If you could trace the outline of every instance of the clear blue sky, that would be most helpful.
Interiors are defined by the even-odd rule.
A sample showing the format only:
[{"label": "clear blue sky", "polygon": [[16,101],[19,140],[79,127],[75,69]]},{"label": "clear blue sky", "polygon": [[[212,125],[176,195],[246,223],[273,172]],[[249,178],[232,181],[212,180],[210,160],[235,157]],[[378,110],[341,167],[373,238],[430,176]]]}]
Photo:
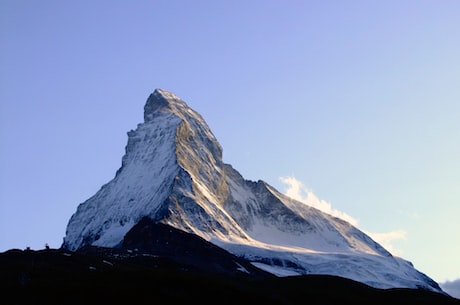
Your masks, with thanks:
[{"label": "clear blue sky", "polygon": [[231,164],[250,180],[262,179],[284,192],[290,188],[279,179],[290,176],[304,192],[308,191],[355,219],[359,228],[388,237],[391,247],[401,256],[413,262],[416,268],[438,281],[452,280],[460,276],[460,1],[198,1],[40,1],[0,0],[0,251],[29,246],[39,250],[47,243],[54,247],[60,247],[68,220],[79,204],[91,196],[114,176],[121,163],[128,131],[142,121],[144,102],[156,87],[176,93],[203,116],[224,148],[224,161]]}]

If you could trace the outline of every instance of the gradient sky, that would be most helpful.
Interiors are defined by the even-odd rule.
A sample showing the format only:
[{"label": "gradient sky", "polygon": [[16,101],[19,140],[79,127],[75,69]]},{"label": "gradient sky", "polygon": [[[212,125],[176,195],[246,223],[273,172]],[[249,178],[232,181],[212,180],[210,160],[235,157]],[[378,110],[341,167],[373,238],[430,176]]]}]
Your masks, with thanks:
[{"label": "gradient sky", "polygon": [[335,213],[346,213],[359,228],[378,238],[395,253],[412,262],[416,268],[439,282],[460,278],[460,1],[266,1],[38,1],[0,0],[0,252],[14,247],[40,249],[47,243],[54,248],[61,245],[67,222],[78,206],[112,178],[120,166],[128,131],[143,121],[143,104],[156,87],[172,91],[203,116],[224,148],[224,162],[232,164],[248,180],[262,179],[278,189],[302,200],[314,194],[325,208]]}]

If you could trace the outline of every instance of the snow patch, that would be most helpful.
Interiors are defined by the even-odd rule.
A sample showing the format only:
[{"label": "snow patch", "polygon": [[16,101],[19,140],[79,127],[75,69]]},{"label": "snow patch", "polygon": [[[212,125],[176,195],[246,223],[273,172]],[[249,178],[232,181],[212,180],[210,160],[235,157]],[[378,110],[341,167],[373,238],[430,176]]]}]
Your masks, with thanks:
[{"label": "snow patch", "polygon": [[286,268],[281,267],[273,265],[270,265],[258,262],[252,262],[250,263],[258,268],[259,268],[272,274],[280,277],[295,276],[301,275],[301,273],[286,269]]}]

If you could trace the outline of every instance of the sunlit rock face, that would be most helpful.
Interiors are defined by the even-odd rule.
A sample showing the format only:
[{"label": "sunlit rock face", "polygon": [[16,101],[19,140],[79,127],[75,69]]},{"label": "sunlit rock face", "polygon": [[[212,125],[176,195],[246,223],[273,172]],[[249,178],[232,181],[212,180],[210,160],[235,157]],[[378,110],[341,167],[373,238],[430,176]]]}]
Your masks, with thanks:
[{"label": "sunlit rock face", "polygon": [[441,291],[438,285],[403,259],[395,257],[364,233],[344,220],[332,216],[282,194],[262,180],[255,182],[244,179],[231,165],[223,163],[221,146],[202,117],[177,96],[165,90],[157,89],[148,98],[144,108],[144,122],[128,133],[128,141],[120,168],[113,179],[102,187],[95,195],[79,205],[69,221],[62,248],[73,251],[89,245],[115,248],[121,246],[126,235],[144,216],[157,223],[163,223],[183,231],[194,234],[251,262],[258,267],[279,276],[302,274],[328,274],[346,277],[380,288],[398,287],[419,288]]}]

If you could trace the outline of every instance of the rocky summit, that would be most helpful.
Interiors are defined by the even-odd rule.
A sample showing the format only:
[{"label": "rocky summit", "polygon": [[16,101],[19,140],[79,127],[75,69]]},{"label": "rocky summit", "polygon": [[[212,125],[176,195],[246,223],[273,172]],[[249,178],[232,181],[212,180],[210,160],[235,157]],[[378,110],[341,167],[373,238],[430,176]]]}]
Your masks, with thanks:
[{"label": "rocky summit", "polygon": [[[144,108],[144,122],[128,133],[128,141],[121,165],[113,179],[106,184],[92,197],[80,204],[68,223],[62,249],[68,251],[76,251],[93,247],[128,250],[159,255],[167,248],[168,234],[153,234],[166,226],[199,238],[231,254],[235,263],[225,263],[226,268],[234,268],[236,273],[248,273],[249,267],[236,259],[245,261],[261,272],[280,277],[304,275],[331,275],[350,279],[378,288],[414,288],[443,293],[438,284],[402,258],[394,256],[363,232],[344,220],[332,216],[284,195],[262,180],[256,181],[246,180],[230,165],[223,162],[221,146],[202,117],[175,94],[158,88],[148,98]],[[180,252],[183,259],[184,251],[171,251],[166,254],[173,257]],[[203,255],[203,262],[210,261],[209,255]],[[193,261],[201,266],[197,261],[195,255]]]}]

